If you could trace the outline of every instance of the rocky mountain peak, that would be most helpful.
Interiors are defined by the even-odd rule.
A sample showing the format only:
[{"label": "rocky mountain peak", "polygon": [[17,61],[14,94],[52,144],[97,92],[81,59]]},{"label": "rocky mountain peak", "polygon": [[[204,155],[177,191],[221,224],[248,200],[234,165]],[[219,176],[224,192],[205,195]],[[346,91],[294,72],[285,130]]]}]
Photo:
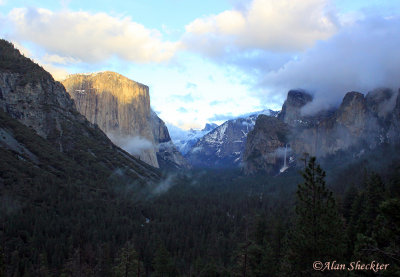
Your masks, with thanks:
[{"label": "rocky mountain peak", "polygon": [[365,105],[365,99],[364,94],[355,91],[351,91],[346,93],[342,101],[341,107],[349,107],[360,104],[363,105]]},{"label": "rocky mountain peak", "polygon": [[[351,91],[345,95],[340,106],[334,110],[322,111],[313,115],[301,116],[300,109],[313,98],[296,91],[289,92],[281,113],[279,117],[280,123],[260,116],[253,131],[248,135],[244,160],[245,172],[250,173],[261,171],[274,172],[273,166],[281,163],[279,157],[274,159],[273,149],[285,142],[290,145],[291,157],[293,161],[305,153],[322,158],[343,151],[351,151],[356,158],[369,149],[373,149],[383,143],[398,142],[400,138],[399,132],[400,124],[400,96],[389,89],[376,89],[365,96],[359,92]],[[287,123],[286,141],[277,138],[277,126],[283,123]],[[284,125],[280,129],[285,130]]]},{"label": "rocky mountain peak", "polygon": [[281,111],[278,118],[284,122],[292,126],[298,125],[299,121],[302,117],[301,109],[308,103],[312,101],[313,97],[308,93],[302,90],[290,90],[288,93],[287,98],[284,103]]},{"label": "rocky mountain peak", "polygon": [[341,124],[345,126],[350,132],[353,136],[358,137],[365,129],[368,117],[368,113],[366,104],[366,100],[363,94],[358,92],[348,92],[343,99],[342,103],[339,108],[336,115],[336,121]]},{"label": "rocky mountain peak", "polygon": [[78,93],[84,94],[88,93],[92,90],[98,93],[108,92],[122,103],[127,104],[135,101],[138,97],[149,98],[149,90],[148,86],[142,84],[134,81],[118,73],[109,71],[87,74],[74,74],[70,76],[62,82],[64,85],[69,87],[74,86]]},{"label": "rocky mountain peak", "polygon": [[[148,87],[137,82],[131,80],[117,73],[107,71],[90,74],[76,74],[70,76],[62,82],[68,92],[75,101],[76,107],[80,113],[86,117],[91,122],[98,125],[102,131],[106,133],[112,140],[115,143],[154,167],[159,167],[156,155],[155,146],[156,143],[154,137],[152,127],[150,123],[151,115],[149,91]],[[137,142],[132,143],[133,139]]]},{"label": "rocky mountain peak", "polygon": [[191,149],[186,155],[194,167],[236,167],[240,165],[242,161],[243,152],[248,134],[253,128],[258,114],[253,114],[249,116],[228,120],[205,135],[194,144]]},{"label": "rocky mountain peak", "polygon": [[206,123],[205,127],[200,131],[207,132],[211,131],[217,127],[218,127],[218,125],[214,123]]},{"label": "rocky mountain peak", "polygon": [[151,120],[153,124],[152,125],[152,129],[154,137],[157,142],[162,143],[167,142],[171,140],[168,129],[165,124],[163,120],[162,121],[152,109],[151,112]]},{"label": "rocky mountain peak", "polygon": [[156,153],[158,162],[161,168],[190,168],[190,165],[182,155],[176,147],[172,141],[167,127],[162,119],[160,119],[154,111],[151,111],[151,122],[153,133],[154,139],[156,143]]},{"label": "rocky mountain peak", "polygon": [[311,102],[313,98],[310,94],[303,90],[290,90],[288,93],[286,102],[287,102],[288,105],[295,107],[301,107],[308,103],[309,102]]},{"label": "rocky mountain peak", "polygon": [[285,147],[288,141],[289,131],[288,125],[275,117],[263,115],[259,115],[253,130],[249,132],[243,158],[244,162],[244,171],[249,174],[254,173],[260,170],[264,170],[268,173],[273,173],[278,171],[282,163],[283,165],[283,158],[278,149]]},{"label": "rocky mountain peak", "polygon": [[[110,174],[115,170],[126,170],[128,175],[135,179],[144,181],[159,178],[159,173],[151,167],[129,155],[124,151],[113,144],[99,128],[84,118],[76,109],[73,101],[61,83],[55,81],[50,74],[29,59],[20,54],[11,43],[0,39],[0,108],[10,117],[17,120],[36,132],[30,136],[39,136],[45,139],[45,143],[58,151],[60,155],[75,162],[75,170],[88,170],[89,164],[93,171],[97,170]],[[53,160],[46,160],[48,164],[57,163]]]},{"label": "rocky mountain peak", "polygon": [[150,99],[148,86],[142,84],[134,81],[120,74],[113,72],[107,71],[90,74],[75,74],[63,81],[63,83],[68,92],[75,101],[78,111],[86,117],[90,122],[98,125],[111,139],[115,143],[130,153],[137,156],[142,160],[155,167],[160,167],[159,161],[162,160],[163,164],[171,162],[178,166],[182,165],[186,167],[186,163],[183,158],[176,149],[172,142],[167,128],[162,120],[150,109]]}]

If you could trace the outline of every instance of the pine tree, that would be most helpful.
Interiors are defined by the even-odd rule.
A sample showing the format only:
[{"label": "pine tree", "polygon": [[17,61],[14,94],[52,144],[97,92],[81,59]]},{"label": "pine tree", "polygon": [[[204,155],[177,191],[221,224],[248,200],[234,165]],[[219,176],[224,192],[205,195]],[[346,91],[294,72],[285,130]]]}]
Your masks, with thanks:
[{"label": "pine tree", "polygon": [[317,163],[315,157],[311,157],[306,168],[302,173],[304,183],[298,185],[297,196],[295,224],[288,237],[286,256],[282,265],[288,275],[301,276],[311,276],[319,274],[311,268],[314,261],[340,261],[343,255],[344,246],[344,242],[342,234],[343,230],[343,223],[338,213],[332,192],[327,189],[325,185],[325,173]]},{"label": "pine tree", "polygon": [[237,250],[234,255],[234,264],[232,269],[231,276],[240,276],[257,277],[274,276],[272,272],[276,271],[273,251],[267,239],[267,222],[264,216],[258,216],[255,226],[254,233],[250,236],[255,239],[246,239],[246,242],[238,244]]},{"label": "pine tree", "polygon": [[[367,262],[375,260],[384,263],[391,264],[385,272],[385,276],[400,276],[400,217],[399,213],[400,205],[400,199],[394,198],[382,202],[379,208],[379,212],[372,227],[371,236],[358,233],[354,249],[354,259],[359,260],[363,262]],[[370,275],[373,276],[372,272]]]},{"label": "pine tree", "polygon": [[230,275],[228,271],[227,273],[226,270],[222,268],[222,269],[217,267],[215,264],[216,263],[211,262],[211,263],[206,264],[202,270],[196,275],[194,276],[203,277],[231,277],[231,273]]},{"label": "pine tree", "polygon": [[392,198],[381,203],[379,211],[380,212],[377,218],[376,229],[374,232],[373,237],[377,243],[378,248],[372,250],[380,255],[382,261],[387,261],[387,263],[390,263],[390,268],[387,272],[392,274],[392,276],[400,276],[400,216],[399,212],[400,208],[400,199],[396,198]]},{"label": "pine tree", "polygon": [[138,259],[138,256],[132,244],[128,243],[127,243],[126,247],[122,248],[119,255],[117,259],[117,264],[114,268],[114,276],[117,277],[136,277],[140,276],[140,272],[143,272],[142,268],[141,270],[141,265]]},{"label": "pine tree", "polygon": [[372,259],[377,259],[376,253],[370,249],[377,249],[377,243],[373,237],[375,232],[378,231],[378,216],[380,211],[379,207],[384,199],[384,185],[379,175],[373,172],[368,178],[365,185],[365,190],[357,198],[353,205],[352,218],[348,228],[348,234],[350,241],[350,245],[353,250],[353,258],[367,262]]},{"label": "pine tree", "polygon": [[4,252],[2,247],[0,245],[0,276],[5,276],[5,257]]},{"label": "pine tree", "polygon": [[42,277],[45,277],[50,275],[49,272],[47,258],[45,253],[43,253],[39,255],[39,261],[40,259],[39,266],[40,266],[39,269],[38,275]]},{"label": "pine tree", "polygon": [[384,198],[384,185],[381,178],[378,174],[374,173],[370,177],[367,184],[366,193],[366,200],[367,204],[366,211],[367,225],[371,226],[372,227],[375,220],[379,212],[379,206],[383,200]]},{"label": "pine tree", "polygon": [[358,195],[358,191],[356,187],[353,185],[346,190],[342,206],[343,216],[347,224],[350,222],[352,214],[352,208],[355,201]]},{"label": "pine tree", "polygon": [[154,261],[155,276],[160,277],[170,277],[175,276],[175,269],[170,254],[161,242],[155,254]]},{"label": "pine tree", "polygon": [[274,254],[271,246],[268,240],[269,235],[267,231],[267,222],[264,216],[258,218],[256,225],[254,237],[254,242],[249,248],[249,276],[259,277],[268,276],[273,276],[272,273],[276,270],[274,258]]},{"label": "pine tree", "polygon": [[273,253],[271,247],[265,240],[261,245],[255,244],[251,245],[248,250],[248,264],[249,272],[248,276],[256,277],[274,276],[275,269],[275,265],[273,257]]}]

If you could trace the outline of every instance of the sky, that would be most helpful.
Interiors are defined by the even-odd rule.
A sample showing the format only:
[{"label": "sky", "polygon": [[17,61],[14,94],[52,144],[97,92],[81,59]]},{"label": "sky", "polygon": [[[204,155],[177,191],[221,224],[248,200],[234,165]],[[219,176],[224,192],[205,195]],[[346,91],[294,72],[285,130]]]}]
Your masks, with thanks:
[{"label": "sky", "polygon": [[177,0],[134,0],[130,1],[114,0],[79,1],[73,0],[0,0],[0,37],[12,41],[23,54],[41,65],[60,81],[69,74],[95,72],[108,70],[117,72],[133,80],[150,86],[151,107],[167,124],[177,126],[183,129],[201,128],[208,122],[221,123],[242,114],[265,109],[280,110],[289,89],[302,88],[314,94],[314,102],[307,107],[306,112],[312,113],[326,107],[338,105],[347,91],[358,91],[365,93],[378,87],[388,87],[397,90],[400,86],[400,1],[392,0],[210,0],[197,1]]}]

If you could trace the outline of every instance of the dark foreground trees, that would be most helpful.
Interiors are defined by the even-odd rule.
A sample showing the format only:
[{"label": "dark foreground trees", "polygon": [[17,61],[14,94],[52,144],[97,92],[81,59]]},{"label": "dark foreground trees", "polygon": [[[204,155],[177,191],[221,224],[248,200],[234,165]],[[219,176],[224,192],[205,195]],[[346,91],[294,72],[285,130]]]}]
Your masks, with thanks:
[{"label": "dark foreground trees", "polygon": [[[302,172],[303,178],[293,170],[292,175],[268,178],[264,175],[252,177],[211,171],[197,176],[185,177],[175,183],[168,192],[139,203],[133,201],[131,197],[117,195],[112,184],[103,191],[90,189],[97,185],[92,182],[78,190],[73,186],[62,187],[50,182],[37,186],[9,186],[9,197],[2,196],[0,219],[0,276],[141,276],[230,276],[255,277],[333,275],[346,276],[344,272],[317,272],[312,269],[313,262],[317,260],[323,262],[335,260],[347,264],[354,261],[387,263],[391,265],[381,276],[400,276],[400,167],[393,166],[393,175],[373,174],[369,171],[351,170],[352,174],[360,176],[354,184],[342,177],[340,185],[350,188],[345,194],[338,193],[332,178],[332,171],[328,168],[329,180],[314,159],[310,159]],[[19,198],[11,198],[13,191],[22,187],[30,194],[20,194]],[[375,276],[374,272],[352,272],[352,276]],[[325,184],[325,178],[334,192],[334,197]]]},{"label": "dark foreground trees", "polygon": [[282,263],[282,270],[286,275],[301,276],[311,276],[319,273],[313,269],[313,262],[318,261],[342,261],[345,247],[344,240],[342,235],[344,230],[343,223],[338,213],[335,201],[331,191],[326,188],[325,179],[326,174],[316,162],[315,157],[311,157],[306,168],[302,173],[304,182],[298,185],[296,209],[296,215],[293,228],[288,234],[286,254]]}]

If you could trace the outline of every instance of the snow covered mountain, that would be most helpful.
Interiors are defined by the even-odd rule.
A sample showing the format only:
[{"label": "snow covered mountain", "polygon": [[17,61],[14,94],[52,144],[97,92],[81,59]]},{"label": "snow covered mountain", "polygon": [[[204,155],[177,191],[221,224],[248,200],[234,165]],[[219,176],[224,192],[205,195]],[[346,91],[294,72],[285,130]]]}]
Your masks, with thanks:
[{"label": "snow covered mountain", "polygon": [[173,125],[167,124],[169,131],[170,129],[170,134],[171,138],[175,145],[182,154],[186,155],[190,150],[200,139],[218,126],[217,124],[211,123],[207,123],[203,129],[199,130],[197,129],[183,130]]},{"label": "snow covered mountain", "polygon": [[254,128],[257,117],[261,114],[272,116],[277,116],[279,113],[271,110],[265,110],[241,116],[235,119],[229,120],[206,134],[197,141],[186,154],[185,156],[194,167],[236,167],[241,165],[243,152],[246,144],[247,134]]}]

